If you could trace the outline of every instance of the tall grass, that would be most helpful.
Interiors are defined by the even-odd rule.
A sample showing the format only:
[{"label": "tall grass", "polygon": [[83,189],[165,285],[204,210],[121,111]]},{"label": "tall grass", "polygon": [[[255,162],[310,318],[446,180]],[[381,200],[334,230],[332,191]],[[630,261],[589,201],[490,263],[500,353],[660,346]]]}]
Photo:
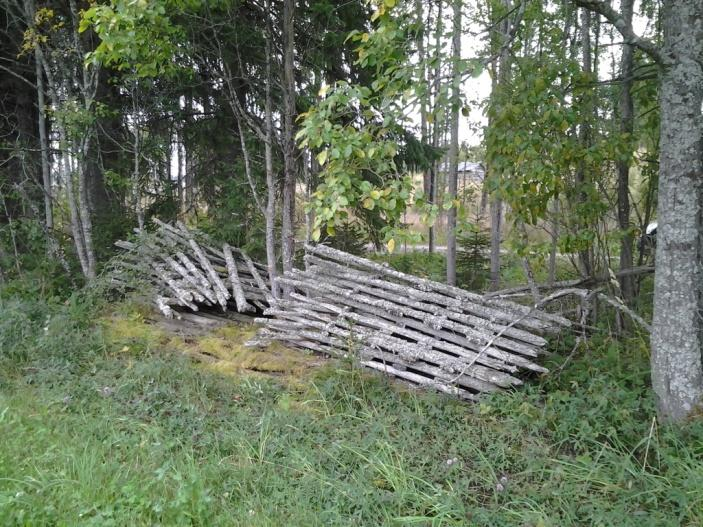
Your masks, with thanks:
[{"label": "tall grass", "polygon": [[[274,378],[250,375],[228,376],[213,373],[154,343],[124,347],[92,324],[100,310],[100,301],[79,295],[65,303],[3,299],[0,338],[0,438],[0,525],[241,525],[245,526],[386,525],[505,525],[558,526],[579,525],[666,526],[703,524],[703,423],[694,421],[677,430],[658,425],[649,388],[647,347],[642,339],[618,340],[605,336],[593,338],[559,374],[532,379],[525,388],[468,405],[437,395],[412,391],[346,363],[330,363],[305,382],[288,384]],[[555,371],[565,358],[557,352],[551,365]],[[142,318],[125,315],[125,320],[138,325]]]}]

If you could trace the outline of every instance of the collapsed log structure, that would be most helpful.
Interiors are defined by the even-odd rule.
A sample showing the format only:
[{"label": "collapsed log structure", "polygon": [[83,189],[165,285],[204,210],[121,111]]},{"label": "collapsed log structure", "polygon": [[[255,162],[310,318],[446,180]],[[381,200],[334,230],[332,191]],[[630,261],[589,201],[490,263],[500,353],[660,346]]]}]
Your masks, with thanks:
[{"label": "collapsed log structure", "polygon": [[504,300],[495,300],[451,286],[398,272],[384,265],[323,246],[307,246],[305,259],[306,271],[294,270],[276,279],[277,287],[288,292],[285,299],[278,299],[265,313],[269,318],[256,319],[263,326],[252,346],[276,340],[295,348],[315,351],[335,356],[354,356],[365,366],[416,384],[472,400],[479,394],[522,384],[520,372],[547,372],[545,368],[536,362],[547,342],[544,336],[571,325],[565,318]]},{"label": "collapsed log structure", "polygon": [[263,312],[270,304],[270,292],[267,267],[252,261],[244,251],[224,244],[221,249],[211,246],[208,240],[197,240],[193,232],[180,222],[173,226],[155,219],[156,231],[152,233],[139,232],[136,242],[119,241],[115,244],[126,251],[116,262],[113,280],[120,280],[120,273],[138,273],[147,279],[156,290],[154,303],[167,318],[179,317],[179,313],[172,308],[177,306],[197,312],[200,306],[219,306],[223,311],[232,310],[240,313]]},{"label": "collapsed log structure", "polygon": [[571,324],[563,317],[498,298],[492,298],[396,271],[387,266],[324,246],[306,246],[305,270],[295,269],[275,279],[276,291],[284,291],[284,298],[273,298],[266,266],[254,262],[241,250],[227,245],[217,248],[205,237],[191,231],[181,223],[171,225],[155,220],[155,232],[139,232],[135,242],[120,241],[116,244],[126,251],[117,262],[114,277],[119,281],[120,273],[137,272],[157,289],[154,302],[165,316],[179,318],[183,310],[197,311],[205,305],[255,316],[262,327],[250,345],[257,346],[279,341],[290,347],[337,357],[353,356],[364,366],[411,383],[474,401],[479,393],[491,392],[522,384],[521,373],[547,371],[538,361],[547,342],[545,337]]}]

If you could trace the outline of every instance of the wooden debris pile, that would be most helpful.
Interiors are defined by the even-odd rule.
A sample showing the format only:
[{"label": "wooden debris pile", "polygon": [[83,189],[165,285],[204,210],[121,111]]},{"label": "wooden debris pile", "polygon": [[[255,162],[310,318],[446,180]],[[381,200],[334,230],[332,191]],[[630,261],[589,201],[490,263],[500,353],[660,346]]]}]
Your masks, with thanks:
[{"label": "wooden debris pile", "polygon": [[154,219],[157,228],[155,232],[139,232],[136,242],[119,241],[115,244],[126,251],[116,262],[113,280],[120,280],[120,274],[135,273],[148,280],[157,291],[154,302],[162,313],[170,319],[174,316],[173,307],[179,306],[195,311],[204,306],[219,306],[223,311],[232,310],[241,313],[263,311],[270,305],[270,294],[268,274],[265,266],[252,261],[247,254],[226,244],[222,248],[212,247],[206,242],[196,240],[195,234],[180,222],[173,226]]},{"label": "wooden debris pile", "polygon": [[275,340],[297,349],[310,350],[333,356],[354,356],[363,365],[411,383],[472,400],[480,393],[494,391],[522,384],[521,373],[547,371],[538,361],[546,342],[545,336],[571,325],[567,319],[502,299],[492,298],[396,271],[384,265],[323,246],[306,246],[305,270],[293,270],[276,279],[275,286],[283,298],[272,298],[267,267],[252,261],[242,250],[225,245],[219,248],[179,223],[174,226],[155,220],[156,228],[153,232],[140,232],[135,242],[116,242],[125,252],[115,265],[114,280],[128,280],[123,275],[131,273],[147,279],[156,290],[155,303],[165,316],[180,318],[179,311],[219,306],[220,310],[266,316],[255,320],[263,326],[251,345],[263,345]]},{"label": "wooden debris pile", "polygon": [[562,317],[504,300],[492,299],[454,287],[398,272],[384,265],[323,246],[308,246],[305,251],[306,271],[294,270],[276,279],[277,287],[288,294],[264,312],[269,318],[257,319],[263,326],[252,345],[263,345],[275,339],[295,348],[320,352],[334,356],[355,356],[365,366],[416,384],[468,399],[475,399],[478,393],[494,391],[522,384],[519,373],[548,371],[536,362],[546,344],[545,335],[569,326],[570,322]]}]

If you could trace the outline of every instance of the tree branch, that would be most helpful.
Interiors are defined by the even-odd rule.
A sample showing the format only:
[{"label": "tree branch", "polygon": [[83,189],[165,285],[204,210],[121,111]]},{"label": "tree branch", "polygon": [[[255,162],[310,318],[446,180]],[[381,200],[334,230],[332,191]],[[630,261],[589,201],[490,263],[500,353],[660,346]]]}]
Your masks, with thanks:
[{"label": "tree branch", "polygon": [[651,41],[637,35],[634,31],[631,24],[627,24],[622,14],[612,8],[609,2],[602,0],[573,0],[576,5],[601,15],[616,28],[623,37],[626,43],[637,47],[647,54],[657,63],[661,65],[665,63],[664,57],[658,47]]},{"label": "tree branch", "polygon": [[17,73],[11,69],[2,65],[0,65],[0,70],[4,71],[9,74],[13,76],[19,80],[29,85],[32,89],[36,90],[37,88],[36,84],[33,83],[29,80]]}]

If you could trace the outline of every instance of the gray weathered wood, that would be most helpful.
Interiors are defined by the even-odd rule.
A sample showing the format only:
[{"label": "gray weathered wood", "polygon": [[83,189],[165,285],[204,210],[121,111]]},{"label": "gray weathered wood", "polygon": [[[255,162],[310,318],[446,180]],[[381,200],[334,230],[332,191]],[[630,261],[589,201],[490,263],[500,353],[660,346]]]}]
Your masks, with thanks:
[{"label": "gray weathered wood", "polygon": [[231,247],[227,244],[224,244],[223,249],[224,254],[233,295],[235,300],[238,312],[244,312],[253,311],[253,308],[247,302],[239,277]]}]

